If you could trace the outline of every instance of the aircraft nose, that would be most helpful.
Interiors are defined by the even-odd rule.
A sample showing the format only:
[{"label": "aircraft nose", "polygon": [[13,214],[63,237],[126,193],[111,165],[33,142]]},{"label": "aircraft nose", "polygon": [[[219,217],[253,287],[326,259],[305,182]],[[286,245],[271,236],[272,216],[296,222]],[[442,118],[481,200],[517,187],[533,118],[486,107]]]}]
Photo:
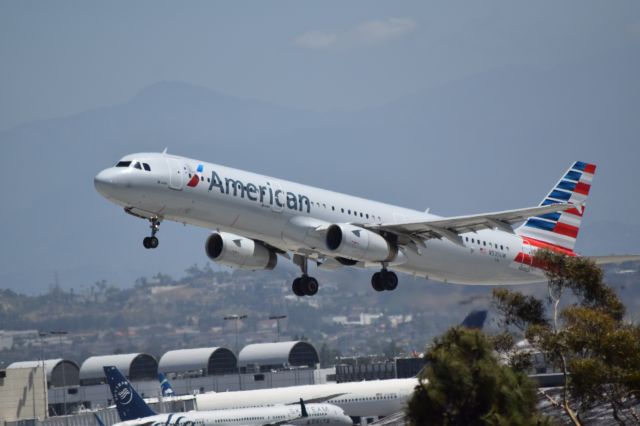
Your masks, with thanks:
[{"label": "aircraft nose", "polygon": [[115,177],[112,169],[105,169],[96,175],[94,179],[94,185],[97,191],[104,196],[107,197],[110,195],[115,186]]}]

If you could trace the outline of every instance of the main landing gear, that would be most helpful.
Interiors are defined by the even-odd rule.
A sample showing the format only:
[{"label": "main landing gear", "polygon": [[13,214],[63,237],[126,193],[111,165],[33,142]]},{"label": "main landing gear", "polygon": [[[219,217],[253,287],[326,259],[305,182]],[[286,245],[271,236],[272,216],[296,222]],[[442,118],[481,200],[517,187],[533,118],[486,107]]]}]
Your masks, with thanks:
[{"label": "main landing gear", "polygon": [[395,289],[398,285],[398,279],[397,275],[393,272],[386,269],[384,266],[381,271],[373,274],[371,281],[372,287],[378,292],[386,290],[391,291]]},{"label": "main landing gear", "polygon": [[160,223],[160,219],[156,217],[149,219],[151,226],[150,224],[151,232],[151,236],[143,238],[143,246],[147,249],[153,249],[157,248],[159,244],[159,239],[154,235],[159,231]]},{"label": "main landing gear", "polygon": [[293,291],[296,296],[311,296],[315,295],[318,291],[319,286],[318,282],[315,278],[308,276],[307,271],[307,267],[308,261],[307,257],[296,255],[294,257],[294,262],[300,266],[302,272],[302,276],[294,279],[293,281],[292,288]]}]

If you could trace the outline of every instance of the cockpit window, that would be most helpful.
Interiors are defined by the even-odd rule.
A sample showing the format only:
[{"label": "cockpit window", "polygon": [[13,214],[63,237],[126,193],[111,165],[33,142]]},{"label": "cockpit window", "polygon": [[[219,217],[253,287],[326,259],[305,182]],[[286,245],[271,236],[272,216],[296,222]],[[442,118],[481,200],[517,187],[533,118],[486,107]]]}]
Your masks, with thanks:
[{"label": "cockpit window", "polygon": [[129,167],[131,165],[131,161],[119,161],[116,165],[116,167]]},{"label": "cockpit window", "polygon": [[144,170],[149,171],[151,171],[151,168],[150,168],[149,164],[145,163],[143,163]]},{"label": "cockpit window", "polygon": [[142,167],[140,162],[135,162],[133,166],[134,168],[142,170]]}]

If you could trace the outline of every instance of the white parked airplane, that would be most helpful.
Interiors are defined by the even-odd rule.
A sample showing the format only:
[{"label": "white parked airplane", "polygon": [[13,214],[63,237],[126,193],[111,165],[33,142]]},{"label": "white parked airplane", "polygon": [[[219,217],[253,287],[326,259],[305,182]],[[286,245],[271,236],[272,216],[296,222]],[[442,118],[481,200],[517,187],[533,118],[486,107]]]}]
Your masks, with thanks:
[{"label": "white parked airplane", "polygon": [[269,426],[275,426],[320,424],[331,426],[353,426],[353,421],[337,406],[325,403],[305,404],[302,399],[298,399],[295,405],[276,405],[268,407],[233,409],[223,410],[157,414],[153,412],[117,368],[113,366],[104,366],[104,371],[121,420],[116,426]]},{"label": "white parked airplane", "polygon": [[[294,280],[292,287],[296,296],[313,295],[318,291],[318,281],[306,273],[309,258],[326,268],[343,265],[382,268],[372,276],[372,287],[378,291],[396,289],[399,278],[388,268],[433,280],[465,284],[519,284],[543,281],[543,271],[533,264],[533,253],[538,249],[545,248],[575,256],[574,247],[596,165],[576,161],[537,207],[445,218],[425,212],[417,211],[174,155],[164,152],[126,155],[114,166],[99,172],[94,181],[97,190],[111,201],[124,207],[126,212],[151,221],[151,235],[142,241],[147,249],[159,246],[156,235],[162,220],[170,220],[216,230],[206,241],[205,248],[209,258],[224,265],[252,270],[275,268],[278,254],[291,259],[301,268],[302,276]],[[637,260],[640,256],[612,256],[595,260],[601,263]],[[514,230],[511,226],[519,222],[525,223]]]},{"label": "white parked airplane", "polygon": [[263,389],[228,392],[211,392],[195,395],[197,410],[210,410],[252,407],[266,407],[278,404],[293,404],[300,398],[310,402],[326,402],[341,408],[346,415],[353,417],[375,417],[386,416],[404,409],[415,388],[418,384],[418,378],[409,378],[405,379],[375,380],[369,381],[296,386],[268,389]]}]

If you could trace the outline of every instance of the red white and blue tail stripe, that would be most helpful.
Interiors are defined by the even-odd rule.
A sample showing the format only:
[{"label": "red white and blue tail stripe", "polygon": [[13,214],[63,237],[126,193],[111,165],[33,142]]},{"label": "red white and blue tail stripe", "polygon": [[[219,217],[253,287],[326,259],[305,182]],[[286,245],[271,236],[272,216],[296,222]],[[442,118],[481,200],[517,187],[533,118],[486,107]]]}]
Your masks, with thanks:
[{"label": "red white and blue tail stripe", "polygon": [[576,208],[570,209],[563,212],[553,213],[528,218],[526,222],[516,230],[517,234],[533,242],[541,242],[546,246],[555,247],[563,251],[567,250],[573,252],[585,207],[585,203],[590,190],[593,177],[596,169],[596,165],[578,161],[574,163],[542,202],[541,206],[557,203],[568,203],[576,205]]}]

